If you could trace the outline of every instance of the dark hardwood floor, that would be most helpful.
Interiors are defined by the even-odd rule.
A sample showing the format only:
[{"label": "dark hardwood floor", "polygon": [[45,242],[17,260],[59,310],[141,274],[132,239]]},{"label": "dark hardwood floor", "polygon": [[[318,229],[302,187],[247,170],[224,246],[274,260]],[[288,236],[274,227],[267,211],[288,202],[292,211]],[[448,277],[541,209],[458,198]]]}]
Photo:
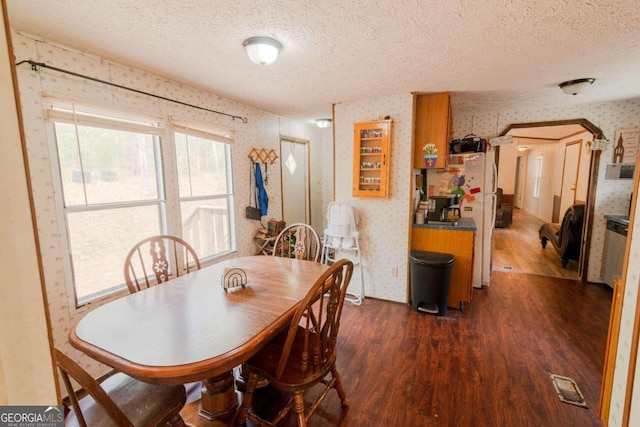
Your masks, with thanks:
[{"label": "dark hardwood floor", "polygon": [[[339,339],[338,364],[350,402],[350,407],[342,411],[336,392],[332,391],[310,421],[311,426],[543,426],[602,426],[597,415],[611,297],[611,291],[599,285],[535,275],[493,272],[491,287],[473,290],[473,300],[462,311],[450,309],[445,317],[415,312],[408,305],[367,298],[361,307],[345,303]],[[576,381],[589,405],[588,409],[560,402],[549,377],[551,373],[570,377]],[[268,386],[257,395],[268,408],[279,398]],[[188,422],[198,426],[210,425],[195,418],[193,406],[183,411]],[[283,425],[295,426],[295,419],[291,416]]]}]

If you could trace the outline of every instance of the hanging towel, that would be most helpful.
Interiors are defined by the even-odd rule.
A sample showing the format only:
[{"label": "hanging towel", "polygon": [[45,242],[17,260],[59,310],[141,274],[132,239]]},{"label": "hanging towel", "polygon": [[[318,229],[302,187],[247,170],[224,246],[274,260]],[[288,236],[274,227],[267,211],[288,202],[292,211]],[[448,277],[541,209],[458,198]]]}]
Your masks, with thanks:
[{"label": "hanging towel", "polygon": [[261,168],[259,163],[255,162],[255,170],[256,190],[258,193],[258,198],[262,216],[266,216],[268,211],[268,196],[265,188],[264,187]]}]

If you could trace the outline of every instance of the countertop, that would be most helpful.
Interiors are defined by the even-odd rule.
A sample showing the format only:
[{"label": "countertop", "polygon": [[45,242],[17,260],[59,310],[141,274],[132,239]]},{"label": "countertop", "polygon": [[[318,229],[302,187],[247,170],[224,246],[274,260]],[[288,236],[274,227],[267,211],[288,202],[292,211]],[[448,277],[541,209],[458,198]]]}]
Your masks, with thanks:
[{"label": "countertop", "polygon": [[604,215],[604,218],[611,221],[616,222],[625,226],[629,226],[629,218],[628,216],[618,215]]},{"label": "countertop", "polygon": [[454,223],[442,224],[444,223],[432,223],[418,224],[414,223],[411,225],[415,228],[440,229],[454,230],[469,231],[475,231],[477,230],[475,222],[473,218],[460,218],[455,226]]}]

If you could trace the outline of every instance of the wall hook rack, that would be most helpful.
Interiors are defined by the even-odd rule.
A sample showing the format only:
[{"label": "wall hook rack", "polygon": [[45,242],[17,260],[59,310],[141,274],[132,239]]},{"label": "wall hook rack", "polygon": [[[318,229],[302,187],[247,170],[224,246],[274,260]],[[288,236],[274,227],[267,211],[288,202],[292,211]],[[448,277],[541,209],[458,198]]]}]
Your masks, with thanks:
[{"label": "wall hook rack", "polygon": [[262,148],[260,149],[253,147],[247,156],[251,159],[253,163],[257,163],[257,162],[273,164],[275,163],[279,156],[276,153],[274,149],[270,149]]}]

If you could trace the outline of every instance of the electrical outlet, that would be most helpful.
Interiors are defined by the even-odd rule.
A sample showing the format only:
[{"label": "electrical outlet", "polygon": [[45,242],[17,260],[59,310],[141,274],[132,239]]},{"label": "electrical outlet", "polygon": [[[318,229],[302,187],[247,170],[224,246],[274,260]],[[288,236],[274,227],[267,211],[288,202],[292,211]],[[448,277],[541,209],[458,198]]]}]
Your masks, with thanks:
[{"label": "electrical outlet", "polygon": [[392,273],[391,273],[393,277],[397,277],[398,275],[398,267],[392,267]]}]

